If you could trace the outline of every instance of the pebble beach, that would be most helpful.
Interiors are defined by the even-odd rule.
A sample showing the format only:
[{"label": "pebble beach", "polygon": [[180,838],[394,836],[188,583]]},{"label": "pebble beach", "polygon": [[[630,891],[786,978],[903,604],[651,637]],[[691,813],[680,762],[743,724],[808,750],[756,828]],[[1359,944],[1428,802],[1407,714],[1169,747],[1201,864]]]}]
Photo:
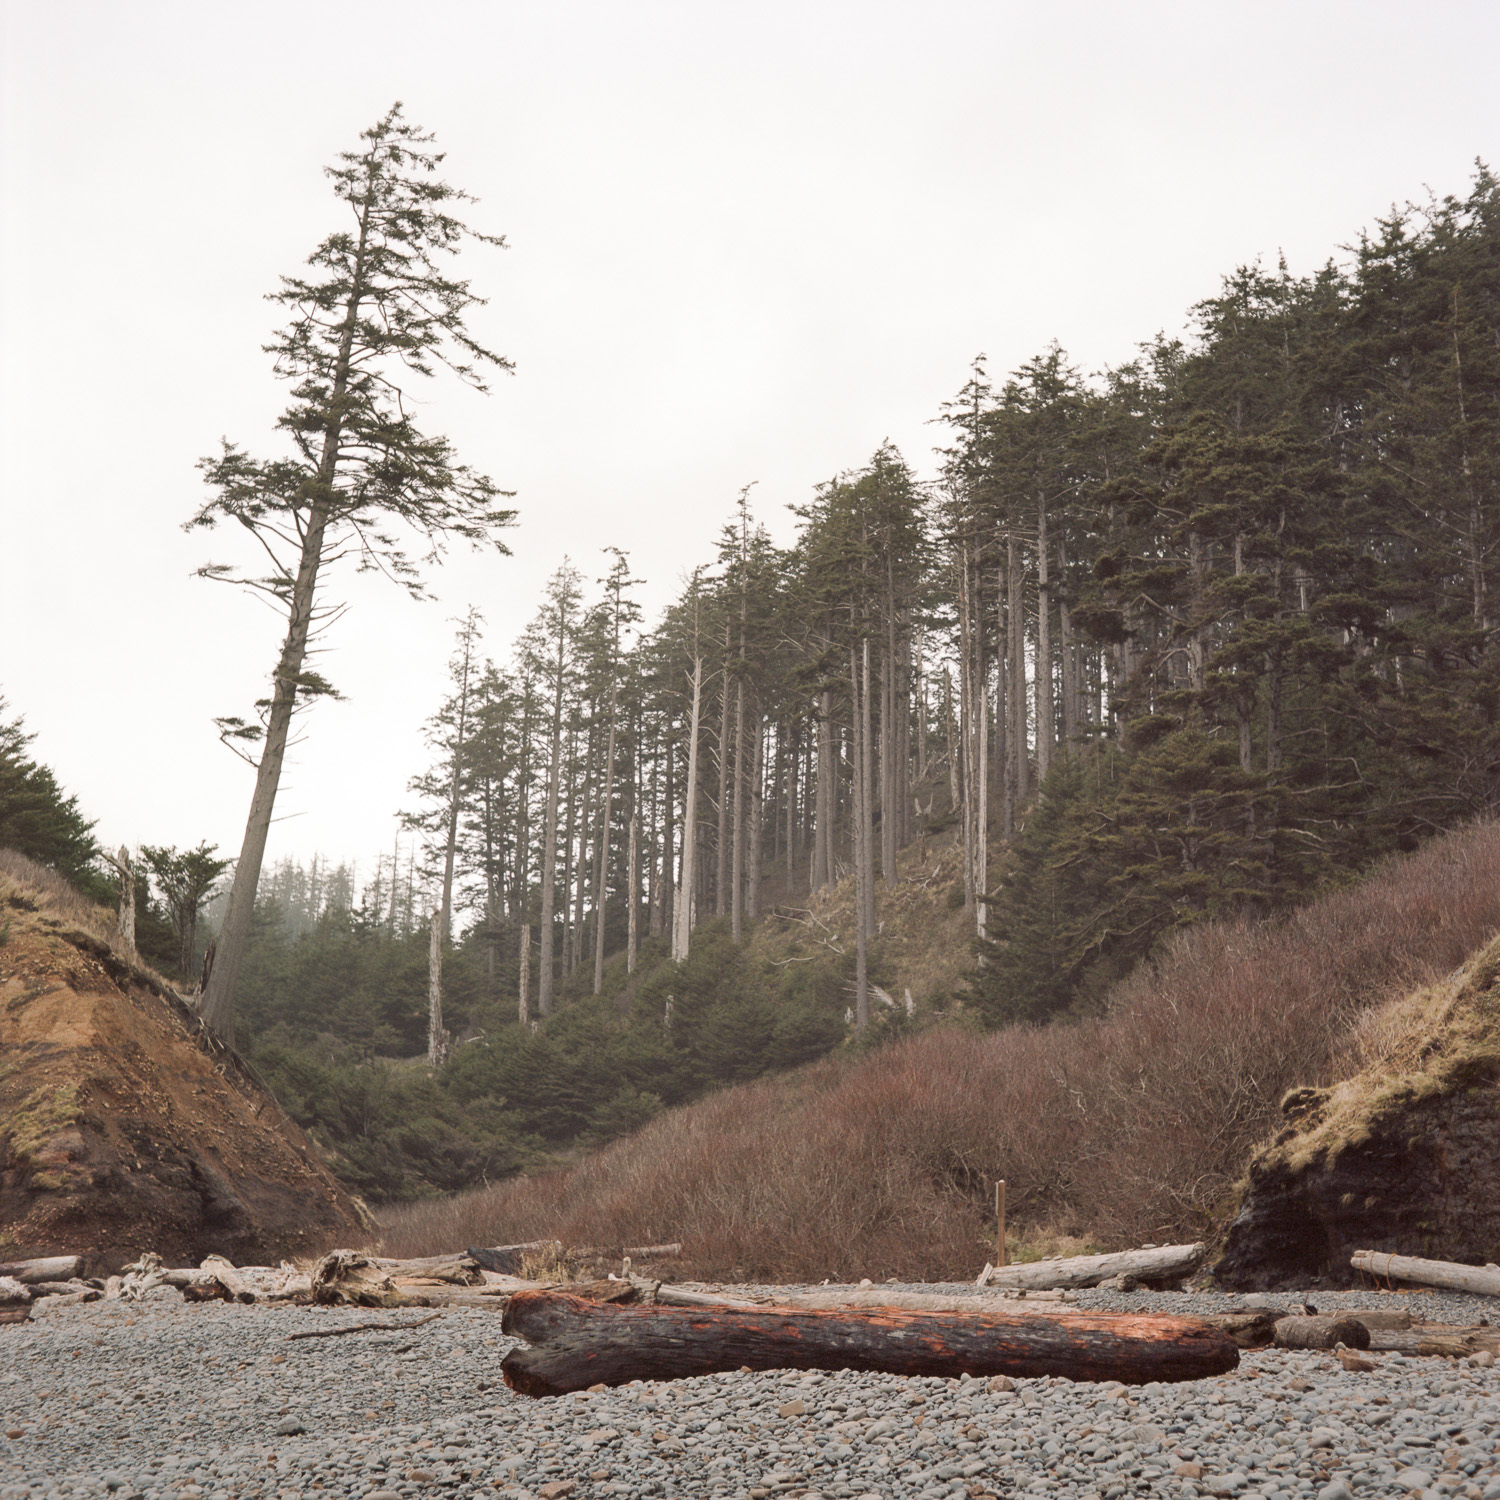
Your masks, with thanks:
[{"label": "pebble beach", "polygon": [[[1373,1371],[1347,1371],[1330,1354],[1245,1350],[1236,1373],[1204,1381],[1131,1387],[1050,1379],[931,1379],[844,1372],[733,1373],[534,1401],[508,1391],[498,1372],[509,1341],[495,1312],[453,1308],[421,1326],[289,1341],[288,1334],[378,1320],[410,1326],[422,1312],[187,1303],[163,1287],[142,1301],[42,1309],[27,1323],[0,1327],[0,1500],[92,1495],[123,1500],[385,1500],[482,1496],[524,1500],[663,1499],[958,1500],[962,1497],[1061,1496],[1100,1500],[1139,1496],[1346,1500],[1367,1496],[1500,1500],[1500,1367],[1447,1358],[1370,1354]],[[1323,1312],[1380,1305],[1428,1322],[1500,1322],[1497,1299],[1453,1295],[1314,1292],[1276,1297],[1279,1306],[1310,1300]],[[1199,1314],[1245,1309],[1247,1298],[1215,1293],[1076,1293],[1078,1308]],[[961,1293],[972,1287],[899,1288]]]}]

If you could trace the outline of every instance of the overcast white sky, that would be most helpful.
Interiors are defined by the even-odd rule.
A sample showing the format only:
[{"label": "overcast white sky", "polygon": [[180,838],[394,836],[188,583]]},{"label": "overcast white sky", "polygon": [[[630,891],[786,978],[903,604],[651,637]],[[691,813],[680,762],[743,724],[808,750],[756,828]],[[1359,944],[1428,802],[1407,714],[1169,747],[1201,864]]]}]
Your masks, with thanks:
[{"label": "overcast white sky", "polygon": [[518,366],[487,398],[440,386],[429,393],[426,424],[453,437],[463,458],[518,494],[512,559],[457,557],[433,579],[440,601],[419,606],[374,580],[334,581],[353,603],[321,664],[350,700],[317,708],[285,777],[270,852],[369,859],[388,846],[459,612],[477,602],[501,655],[564,553],[599,577],[606,543],[627,548],[654,607],[709,550],[743,483],[778,536],[791,534],[784,507],[890,438],[927,474],[937,412],[981,350],[1002,373],[1057,338],[1085,369],[1122,361],[1240,263],[1284,250],[1295,272],[1309,271],[1397,200],[1465,189],[1475,155],[1498,158],[1500,5],[1456,0],[1260,3],[763,0],[537,0],[179,4],[154,0],[0,0],[0,691],[108,842],[239,845],[251,774],[217,744],[210,720],[261,697],[279,636],[276,620],[248,598],[189,576],[233,541],[179,530],[201,497],[194,463],[225,435],[263,452],[285,395],[260,351],[278,311],[261,299],[340,219],[320,169],[399,97],[448,152],[446,176],[483,200],[473,217],[512,248],[470,253],[462,269],[491,300],[473,326]]}]

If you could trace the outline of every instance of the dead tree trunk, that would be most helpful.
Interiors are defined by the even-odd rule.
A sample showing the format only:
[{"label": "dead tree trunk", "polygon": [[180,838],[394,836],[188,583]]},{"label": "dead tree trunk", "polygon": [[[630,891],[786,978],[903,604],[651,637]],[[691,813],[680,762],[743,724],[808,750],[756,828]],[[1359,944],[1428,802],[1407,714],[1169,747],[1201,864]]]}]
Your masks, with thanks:
[{"label": "dead tree trunk", "polygon": [[531,945],[531,924],[523,923],[521,927],[519,955],[518,1020],[521,1025],[526,1025],[530,1018],[529,993]]},{"label": "dead tree trunk", "polygon": [[1131,1384],[1201,1379],[1236,1369],[1240,1352],[1228,1334],[1198,1319],[1126,1314],[950,1314],[887,1309],[843,1310],[641,1307],[594,1303],[565,1293],[540,1291],[515,1294],[504,1313],[503,1330],[534,1345],[508,1353],[500,1367],[506,1384],[520,1393],[540,1397],[643,1379],[675,1379],[738,1369],[843,1369],[923,1376],[1050,1376]]},{"label": "dead tree trunk", "polygon": [[447,1060],[449,1035],[443,1025],[442,1008],[442,965],[443,913],[440,907],[432,912],[430,924],[429,965],[429,1016],[428,1061],[433,1066],[440,1066]]}]

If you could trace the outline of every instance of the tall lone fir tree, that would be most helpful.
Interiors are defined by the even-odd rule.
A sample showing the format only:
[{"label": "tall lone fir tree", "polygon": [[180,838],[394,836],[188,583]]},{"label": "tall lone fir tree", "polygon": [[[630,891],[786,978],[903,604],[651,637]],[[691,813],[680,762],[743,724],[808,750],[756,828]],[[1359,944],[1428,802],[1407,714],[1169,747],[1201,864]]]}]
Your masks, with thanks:
[{"label": "tall lone fir tree", "polygon": [[[409,414],[405,390],[410,376],[431,377],[439,364],[483,392],[482,366],[510,369],[509,362],[472,338],[464,318],[481,299],[441,267],[469,239],[500,247],[504,239],[475,232],[448,210],[471,198],[435,177],[442,156],[430,149],[433,137],[404,121],[399,102],[327,171],[353,222],[326,238],[310,256],[311,278],[287,277],[270,299],[291,309],[291,319],[269,345],[279,377],[293,381],[292,400],[276,425],[291,438],[292,456],[261,461],[225,441],[220,454],[200,464],[214,495],[187,524],[191,529],[233,520],[253,533],[270,565],[259,576],[216,564],[200,569],[201,576],[237,582],[271,597],[288,621],[269,698],[259,705],[263,726],[231,718],[219,722],[227,738],[262,741],[250,812],[201,1009],[204,1025],[232,1045],[235,989],[250,931],[255,895],[293,714],[299,703],[334,691],[307,663],[310,638],[339,608],[319,601],[324,567],[352,555],[421,596],[421,562],[435,562],[451,537],[507,551],[497,535],[515,516],[491,480],[458,463],[447,439],[420,432]],[[413,560],[401,533],[419,538],[423,554]]]}]

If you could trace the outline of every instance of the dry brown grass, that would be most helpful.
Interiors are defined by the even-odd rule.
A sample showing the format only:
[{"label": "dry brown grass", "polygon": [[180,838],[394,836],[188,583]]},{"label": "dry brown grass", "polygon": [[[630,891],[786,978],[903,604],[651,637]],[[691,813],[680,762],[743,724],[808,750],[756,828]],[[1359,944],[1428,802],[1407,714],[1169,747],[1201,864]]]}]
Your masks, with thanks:
[{"label": "dry brown grass", "polygon": [[1214,1235],[1222,1226],[1246,1155],[1279,1121],[1278,1101],[1291,1085],[1332,1083],[1362,1050],[1350,1042],[1362,1015],[1452,971],[1500,928],[1500,824],[1458,830],[1278,924],[1235,923],[1192,931],[1116,990],[1107,1015],[1077,1025],[981,1034],[945,1026],[863,1058],[830,1059],[793,1076],[730,1089],[660,1119],[567,1170],[393,1213],[384,1228],[387,1253],[412,1254],[546,1237],[596,1245],[684,1241],[683,1275],[800,1280],[864,1276],[936,1279],[975,1274],[994,1235],[989,1206],[994,1179],[1006,1177],[1011,1215],[1022,1237],[1070,1236],[1104,1247]]},{"label": "dry brown grass", "polygon": [[120,952],[118,924],[114,913],[88,900],[55,871],[12,849],[0,848],[0,908],[34,911],[82,929]]}]

